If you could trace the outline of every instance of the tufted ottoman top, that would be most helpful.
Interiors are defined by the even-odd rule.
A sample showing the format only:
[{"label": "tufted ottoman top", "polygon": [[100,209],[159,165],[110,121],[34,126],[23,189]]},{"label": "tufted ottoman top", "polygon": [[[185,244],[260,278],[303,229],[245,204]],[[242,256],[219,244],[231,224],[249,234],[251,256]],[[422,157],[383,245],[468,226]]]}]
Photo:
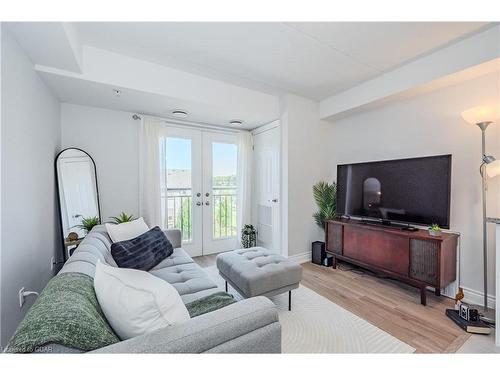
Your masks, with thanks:
[{"label": "tufted ottoman top", "polygon": [[217,255],[217,267],[222,276],[234,286],[248,298],[259,295],[268,295],[270,292],[287,288],[292,289],[298,286],[302,276],[302,268],[298,263],[291,261],[276,253],[261,247],[252,247],[254,248],[241,249]]}]

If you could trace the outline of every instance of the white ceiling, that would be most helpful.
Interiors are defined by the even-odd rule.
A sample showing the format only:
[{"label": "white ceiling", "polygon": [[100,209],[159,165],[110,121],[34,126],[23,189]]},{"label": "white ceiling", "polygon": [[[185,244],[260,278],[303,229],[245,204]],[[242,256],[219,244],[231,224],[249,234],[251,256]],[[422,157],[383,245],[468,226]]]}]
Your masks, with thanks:
[{"label": "white ceiling", "polygon": [[292,92],[318,101],[369,79],[485,27],[487,23],[471,22],[451,23],[447,22],[431,23],[340,23],[336,22],[320,23],[148,23],[124,22],[120,23],[105,22],[101,23],[77,23],[77,29],[81,43],[149,61],[270,93]]},{"label": "white ceiling", "polygon": [[[149,92],[104,83],[51,73],[50,71],[44,71],[39,69],[37,71],[45,82],[63,102],[122,111],[144,114],[175,119],[171,114],[172,109],[179,109],[186,110],[189,114],[187,120],[201,124],[216,125],[225,127],[250,130],[269,122],[277,117],[267,111],[255,111],[242,113],[241,109],[237,110],[230,106],[220,107],[199,102],[189,101]],[[228,123],[234,119],[241,119],[245,121],[240,125],[232,125]],[[120,89],[120,96],[115,96],[114,89]]]}]

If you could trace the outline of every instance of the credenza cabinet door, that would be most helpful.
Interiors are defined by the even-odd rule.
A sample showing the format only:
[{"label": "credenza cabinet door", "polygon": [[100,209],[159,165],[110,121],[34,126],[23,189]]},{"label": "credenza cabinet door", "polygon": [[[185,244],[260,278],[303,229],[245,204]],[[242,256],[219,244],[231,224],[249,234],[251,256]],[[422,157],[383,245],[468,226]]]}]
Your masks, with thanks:
[{"label": "credenza cabinet door", "polygon": [[327,222],[327,242],[326,247],[327,251],[333,253],[337,254],[342,255],[343,251],[342,252],[343,246],[343,230],[344,226],[340,224],[333,222]]},{"label": "credenza cabinet door", "polygon": [[431,285],[438,285],[438,254],[440,245],[439,242],[435,241],[416,239],[410,239],[410,277],[427,283]]},{"label": "credenza cabinet door", "polygon": [[346,226],[344,229],[344,240],[343,255],[370,265],[407,277],[409,268],[409,242],[408,237],[377,230],[361,228],[353,226]]}]

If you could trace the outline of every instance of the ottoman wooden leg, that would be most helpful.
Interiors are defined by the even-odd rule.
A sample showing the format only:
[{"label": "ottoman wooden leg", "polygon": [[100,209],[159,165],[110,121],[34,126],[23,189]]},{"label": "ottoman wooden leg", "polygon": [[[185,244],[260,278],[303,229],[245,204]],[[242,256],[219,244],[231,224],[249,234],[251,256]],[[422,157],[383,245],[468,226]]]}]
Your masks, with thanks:
[{"label": "ottoman wooden leg", "polygon": [[289,292],[289,303],[288,310],[291,311],[291,289]]},{"label": "ottoman wooden leg", "polygon": [[228,283],[229,282],[225,281],[225,292],[228,292]]}]

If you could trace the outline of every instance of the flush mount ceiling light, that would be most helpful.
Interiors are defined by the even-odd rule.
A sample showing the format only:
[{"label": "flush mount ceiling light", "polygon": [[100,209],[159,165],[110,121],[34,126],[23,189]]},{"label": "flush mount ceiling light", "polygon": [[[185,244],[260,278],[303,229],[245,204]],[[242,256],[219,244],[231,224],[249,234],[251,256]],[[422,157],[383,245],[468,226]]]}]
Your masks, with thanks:
[{"label": "flush mount ceiling light", "polygon": [[243,124],[243,121],[241,120],[235,119],[228,122],[232,125],[238,126]]},{"label": "flush mount ceiling light", "polygon": [[113,92],[116,97],[120,97],[121,95],[121,90],[117,89],[113,89]]},{"label": "flush mount ceiling light", "polygon": [[188,112],[184,110],[173,110],[171,113],[174,117],[179,118],[184,118],[188,117]]}]

